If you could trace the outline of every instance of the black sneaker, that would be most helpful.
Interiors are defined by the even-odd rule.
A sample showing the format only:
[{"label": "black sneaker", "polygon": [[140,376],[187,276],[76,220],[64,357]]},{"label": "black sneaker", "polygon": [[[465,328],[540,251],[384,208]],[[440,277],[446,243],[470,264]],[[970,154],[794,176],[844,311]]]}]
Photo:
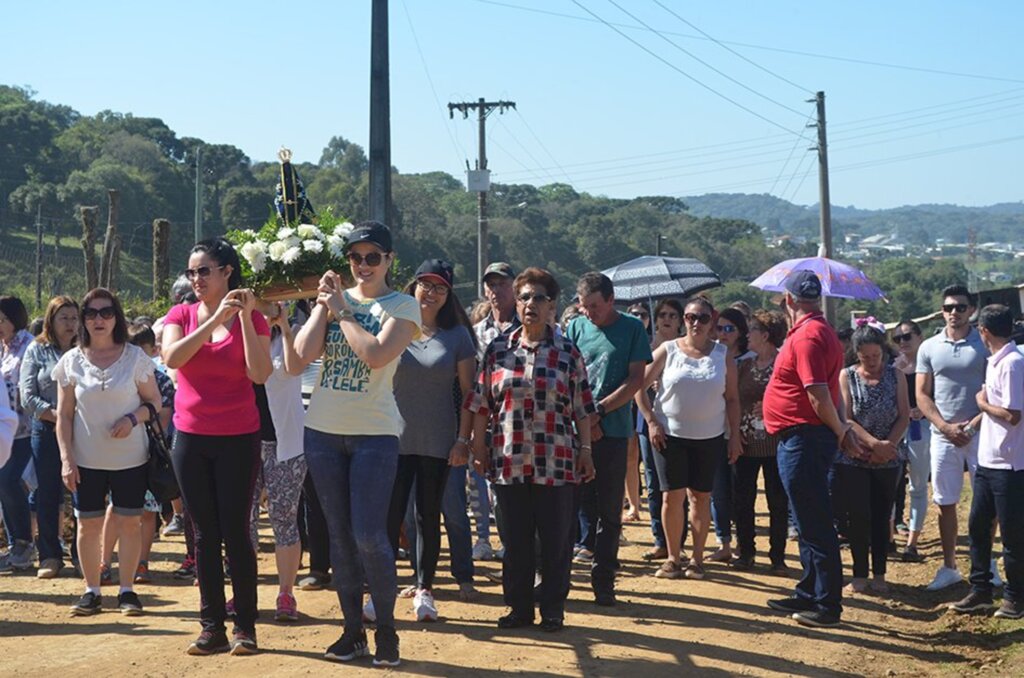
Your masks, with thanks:
[{"label": "black sneaker", "polygon": [[224,630],[215,631],[203,630],[195,642],[194,640],[187,649],[188,655],[203,656],[229,651],[231,648]]},{"label": "black sneaker", "polygon": [[344,632],[340,638],[327,649],[324,656],[329,659],[346,662],[351,661],[357,658],[370,655],[365,630],[361,630],[357,632]]},{"label": "black sneaker", "polygon": [[807,612],[815,609],[815,604],[811,601],[797,597],[789,597],[791,598],[769,600],[767,604],[771,609],[782,612],[788,613]]},{"label": "black sneaker", "polygon": [[379,666],[396,667],[400,664],[399,643],[399,638],[394,628],[385,626],[378,626],[375,632],[375,641],[376,649],[373,661],[373,666]]},{"label": "black sneaker", "polygon": [[520,614],[513,611],[497,619],[497,626],[501,629],[511,629],[532,626],[534,622],[533,617],[524,614]]},{"label": "black sneaker", "polygon": [[190,557],[186,557],[179,568],[173,572],[173,578],[180,580],[191,580],[195,578],[196,574],[195,560]]},{"label": "black sneaker", "polygon": [[1024,618],[1024,607],[1021,603],[1004,598],[1001,607],[995,612],[994,616],[996,617],[1008,619],[1020,619]]},{"label": "black sneaker", "polygon": [[920,554],[916,546],[906,546],[903,550],[900,555],[902,562],[916,563],[924,562],[924,558]]},{"label": "black sneaker", "polygon": [[972,590],[966,597],[949,605],[949,610],[959,613],[969,613],[979,611],[987,611],[994,607],[993,599],[991,593],[981,593]]},{"label": "black sneaker", "polygon": [[258,648],[255,633],[242,630],[236,627],[233,632],[233,637],[230,643],[230,654],[234,656],[254,655],[258,653]]},{"label": "black sneaker", "polygon": [[74,616],[92,616],[102,611],[102,595],[87,591],[71,608],[71,614]]},{"label": "black sneaker", "polygon": [[738,571],[749,571],[753,569],[754,565],[754,559],[752,556],[740,555],[732,561],[731,566]]},{"label": "black sneaker", "polygon": [[143,608],[140,600],[134,591],[126,591],[118,594],[118,607],[121,613],[126,616],[138,616],[143,614]]},{"label": "black sneaker", "polygon": [[793,619],[802,625],[817,628],[826,628],[835,627],[840,624],[840,615],[832,613],[815,610],[809,611],[797,612],[792,615]]},{"label": "black sneaker", "polygon": [[611,607],[615,606],[617,602],[614,590],[607,589],[609,590],[597,590],[594,592],[595,598],[595,602],[598,606],[607,607]]},{"label": "black sneaker", "polygon": [[539,625],[540,630],[546,632],[556,632],[562,630],[564,627],[564,619],[559,617],[547,617],[542,619]]}]

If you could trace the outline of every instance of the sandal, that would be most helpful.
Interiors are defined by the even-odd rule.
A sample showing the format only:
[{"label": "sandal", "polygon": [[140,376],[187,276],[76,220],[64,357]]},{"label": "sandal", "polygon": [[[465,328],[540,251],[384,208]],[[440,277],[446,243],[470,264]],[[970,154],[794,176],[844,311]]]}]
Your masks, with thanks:
[{"label": "sandal", "polygon": [[664,559],[668,557],[668,552],[666,547],[659,547],[655,546],[642,554],[642,559],[646,561],[655,561]]},{"label": "sandal", "polygon": [[683,576],[683,570],[679,563],[670,559],[664,561],[660,567],[655,572],[655,577],[671,579],[677,579]]},{"label": "sandal", "polygon": [[702,565],[691,561],[686,567],[684,571],[684,575],[687,579],[702,580],[705,576],[705,572]]}]

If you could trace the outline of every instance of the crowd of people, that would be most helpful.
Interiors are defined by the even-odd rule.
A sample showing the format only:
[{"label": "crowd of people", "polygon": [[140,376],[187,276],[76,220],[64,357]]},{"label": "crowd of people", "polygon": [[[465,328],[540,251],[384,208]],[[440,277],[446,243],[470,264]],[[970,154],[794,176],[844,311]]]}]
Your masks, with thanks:
[{"label": "crowd of people", "polygon": [[[71,614],[87,616],[101,611],[116,544],[119,611],[127,616],[145,613],[134,585],[150,582],[148,559],[155,533],[184,534],[188,554],[174,576],[195,580],[200,590],[200,634],[187,648],[192,655],[257,653],[257,521],[264,506],[272,529],[279,587],[273,619],[285,623],[299,619],[295,590],[335,589],[345,629],[324,656],[346,662],[371,654],[366,627],[375,625],[374,665],[400,664],[395,600],[410,599],[417,622],[439,620],[433,590],[444,533],[448,538],[451,571],[463,600],[474,599],[474,560],[499,558],[506,613],[496,620],[502,630],[534,626],[551,633],[563,629],[573,561],[589,567],[594,604],[614,607],[623,522],[640,520],[642,471],[653,545],[644,555],[654,577],[704,579],[711,561],[746,572],[758,567],[754,508],[760,474],[768,509],[768,573],[787,577],[786,537],[798,540],[802,574],[791,597],[767,602],[805,626],[828,627],[841,623],[843,596],[883,593],[897,533],[907,534],[900,559],[917,563],[930,483],[938,514],[944,561],[927,589],[940,591],[963,580],[956,561],[957,511],[966,472],[972,480],[970,593],[950,609],[970,613],[994,607],[993,588],[1003,585],[992,545],[996,528],[1002,537],[1005,584],[997,617],[1024,618],[1024,359],[1011,339],[1014,315],[1003,305],[979,309],[968,289],[953,285],[942,292],[943,329],[927,339],[915,321],[901,321],[891,332],[872,318],[861,320],[844,343],[822,314],[822,281],[810,270],[791,273],[776,309],[718,308],[705,296],[620,306],[607,276],[588,272],[575,283],[576,301],[557,316],[561,287],[550,271],[495,262],[483,271],[484,297],[467,312],[454,293],[454,268],[444,260],[428,259],[403,289],[392,287],[392,233],[380,222],[362,222],[346,237],[347,272],[325,271],[313,299],[290,305],[263,301],[244,286],[237,252],[220,237],[195,244],[167,315],[129,321],[117,296],[104,288],[51,300],[34,337],[24,303],[12,296],[0,302],[0,501],[8,549],[0,558],[0,572],[36,570],[38,578],[57,577],[69,558],[86,585]],[[166,431],[180,498],[163,503],[151,491],[151,445]],[[64,487],[73,495],[75,539],[63,544]],[[408,557],[415,580],[400,591],[396,562]],[[840,543],[849,545],[853,567],[844,587]],[[299,579],[303,550],[310,553],[309,573]],[[903,523],[903,493],[909,492],[909,523]],[[500,547],[493,549],[492,508]]]}]

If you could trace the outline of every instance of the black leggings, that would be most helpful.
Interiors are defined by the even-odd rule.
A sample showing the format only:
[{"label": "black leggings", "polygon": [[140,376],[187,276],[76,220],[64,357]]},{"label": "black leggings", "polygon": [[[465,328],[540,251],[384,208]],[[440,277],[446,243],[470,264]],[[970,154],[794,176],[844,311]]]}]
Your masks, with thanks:
[{"label": "black leggings", "polygon": [[868,575],[868,554],[870,546],[871,573],[878,577],[885,574],[890,533],[890,519],[901,468],[869,468],[837,463],[834,467],[836,477],[837,505],[847,518],[846,533],[849,540],[853,564],[853,577],[865,579]]},{"label": "black leggings", "polygon": [[193,525],[197,574],[201,597],[200,617],[203,630],[224,631],[226,618],[223,568],[221,558],[222,542],[230,564],[237,628],[254,634],[257,609],[257,571],[256,556],[249,534],[250,509],[259,463],[259,433],[230,436],[212,436],[185,433],[179,430],[175,436],[172,452],[172,460],[188,515]]},{"label": "black leggings", "polygon": [[400,455],[388,516],[388,536],[397,554],[400,531],[413,487],[415,487],[415,509],[414,514],[417,533],[416,548],[412,556],[413,566],[417,576],[417,584],[419,588],[431,589],[440,553],[441,535],[441,512],[445,487],[450,467],[447,459],[416,455]]}]

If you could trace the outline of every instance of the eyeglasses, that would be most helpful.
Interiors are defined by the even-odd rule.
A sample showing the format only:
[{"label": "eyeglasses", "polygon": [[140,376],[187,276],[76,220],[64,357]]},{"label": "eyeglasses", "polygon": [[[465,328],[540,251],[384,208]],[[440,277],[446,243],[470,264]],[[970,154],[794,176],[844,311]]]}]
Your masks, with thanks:
[{"label": "eyeglasses", "polygon": [[201,266],[194,269],[187,269],[183,272],[185,276],[190,282],[198,278],[206,278],[211,274],[213,270],[220,270],[226,267],[224,266],[218,266],[214,268],[206,266]]},{"label": "eyeglasses", "polygon": [[98,316],[106,320],[114,318],[115,312],[113,306],[106,306],[98,309],[93,307],[85,307],[82,312],[84,319],[89,320],[93,320]]},{"label": "eyeglasses", "polygon": [[517,297],[518,303],[527,304],[531,302],[538,303],[543,303],[551,300],[550,296],[542,294],[536,294],[532,295],[526,294],[522,294]]},{"label": "eyeglasses", "polygon": [[955,304],[945,304],[942,306],[942,310],[947,313],[963,313],[967,311],[968,305],[964,303],[957,303]]},{"label": "eyeglasses", "polygon": [[435,294],[439,296],[444,296],[448,294],[449,288],[445,285],[440,283],[436,284],[430,283],[422,280],[417,282],[417,286],[426,294]]},{"label": "eyeglasses", "polygon": [[898,343],[908,342],[912,340],[915,335],[911,332],[906,333],[898,335],[893,335],[893,340]]},{"label": "eyeglasses", "polygon": [[708,313],[692,314],[694,313],[687,313],[683,316],[686,324],[699,324],[703,325],[709,323],[711,319],[711,315]]},{"label": "eyeglasses", "polygon": [[730,324],[726,324],[722,325],[718,325],[716,329],[720,333],[730,334],[737,331],[737,326]]},{"label": "eyeglasses", "polygon": [[374,267],[379,266],[383,260],[384,255],[379,252],[372,252],[364,256],[355,252],[349,252],[347,256],[349,261],[356,266],[360,266],[365,262],[366,266]]}]

